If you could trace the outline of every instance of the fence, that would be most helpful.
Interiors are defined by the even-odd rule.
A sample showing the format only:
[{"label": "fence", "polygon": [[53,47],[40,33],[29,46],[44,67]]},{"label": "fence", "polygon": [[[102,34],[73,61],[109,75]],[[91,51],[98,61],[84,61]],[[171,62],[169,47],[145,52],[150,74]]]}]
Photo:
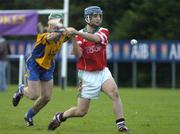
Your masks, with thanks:
[{"label": "fence", "polygon": [[[168,74],[167,78],[167,83],[171,82],[170,83],[170,87],[174,88],[179,87],[178,83],[180,78],[179,74],[180,54],[180,42],[178,41],[139,41],[138,45],[131,46],[128,41],[121,41],[117,42],[112,42],[108,45],[107,50],[107,54],[108,64],[110,68],[115,79],[119,86],[123,85],[123,83],[129,83],[123,86],[127,86],[129,85],[135,88],[143,85],[143,84],[138,84],[142,81],[147,82],[144,80],[148,80],[151,84],[144,84],[146,86],[150,86],[154,88],[161,86],[161,80],[158,79],[163,79],[164,74]],[[33,47],[34,41],[9,41],[10,46],[12,54],[21,54],[26,56],[29,52],[30,53]],[[68,70],[75,70],[75,57],[69,53],[71,53],[71,47],[72,47],[70,43],[68,43],[68,64],[71,66],[68,66]],[[56,84],[61,84],[59,76],[60,76],[59,71],[60,66],[57,66],[57,70],[58,74],[55,74],[58,80]],[[60,64],[61,56],[59,52],[56,58],[58,63]],[[75,84],[77,80],[75,79],[73,80],[68,80],[68,84]],[[76,76],[76,71],[71,72],[71,77],[72,75]],[[128,67],[128,72],[124,73]],[[127,74],[130,78],[126,78]],[[167,72],[160,71],[164,70]],[[143,72],[144,69],[144,74]]]}]

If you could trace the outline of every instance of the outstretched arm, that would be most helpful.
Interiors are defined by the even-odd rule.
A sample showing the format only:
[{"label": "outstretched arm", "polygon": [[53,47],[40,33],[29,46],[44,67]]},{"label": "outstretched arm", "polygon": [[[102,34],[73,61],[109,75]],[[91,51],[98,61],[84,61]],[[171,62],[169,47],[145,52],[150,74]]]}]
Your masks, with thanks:
[{"label": "outstretched arm", "polygon": [[82,50],[80,46],[78,45],[76,40],[74,36],[72,36],[72,43],[73,47],[72,50],[72,54],[73,54],[78,58],[80,58],[82,55]]},{"label": "outstretched arm", "polygon": [[65,29],[67,28],[62,27],[60,28],[58,28],[53,30],[49,30],[47,31],[48,33],[46,35],[47,41],[55,40],[61,36],[63,34],[67,36],[68,38],[68,34],[69,34],[67,30]]},{"label": "outstretched arm", "polygon": [[72,36],[78,35],[87,40],[90,41],[97,43],[101,41],[100,37],[98,35],[89,33],[86,33],[78,31],[75,29],[71,27],[69,28],[68,29],[68,30]]},{"label": "outstretched arm", "polygon": [[97,43],[101,41],[100,37],[94,34],[81,32],[77,31],[75,34],[80,36],[84,38],[89,41],[91,41]]}]

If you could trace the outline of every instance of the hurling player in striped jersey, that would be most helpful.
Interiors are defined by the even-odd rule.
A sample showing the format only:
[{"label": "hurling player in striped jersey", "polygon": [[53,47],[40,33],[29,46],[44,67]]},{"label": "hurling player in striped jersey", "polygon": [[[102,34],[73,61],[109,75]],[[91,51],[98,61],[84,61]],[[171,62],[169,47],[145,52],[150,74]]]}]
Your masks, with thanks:
[{"label": "hurling player in striped jersey", "polygon": [[68,28],[64,28],[63,23],[63,15],[58,13],[52,13],[49,15],[48,26],[46,31],[42,29],[40,33],[37,36],[36,42],[32,51],[32,52],[26,61],[27,75],[27,84],[25,87],[22,83],[22,85],[19,85],[18,89],[14,94],[12,100],[12,105],[16,107],[19,103],[23,96],[25,96],[30,99],[32,100],[36,100],[33,106],[29,109],[25,115],[24,119],[26,123],[27,126],[33,126],[33,117],[38,113],[39,113],[42,108],[46,106],[46,104],[50,101],[52,93],[53,87],[53,75],[55,68],[55,57],[61,48],[63,43],[69,39]]},{"label": "hurling player in striped jersey", "polygon": [[112,76],[110,71],[107,66],[106,53],[106,48],[108,44],[109,30],[100,26],[102,22],[103,16],[103,12],[100,7],[96,6],[91,6],[84,9],[84,14],[85,20],[87,24],[86,27],[78,31],[72,28],[70,33],[75,36],[72,37],[73,47],[73,53],[77,58],[77,63],[79,83],[79,90],[80,88],[79,96],[77,102],[77,106],[72,107],[64,112],[60,112],[56,113],[49,125],[47,130],[55,130],[63,122],[68,118],[77,117],[81,117],[85,116],[88,112],[89,107],[91,99],[98,99],[100,91],[103,91],[106,95],[110,97],[113,105],[113,109],[116,116],[116,122],[119,132],[127,132],[128,128],[126,127],[123,112],[122,103],[120,97],[118,93],[118,88]]}]

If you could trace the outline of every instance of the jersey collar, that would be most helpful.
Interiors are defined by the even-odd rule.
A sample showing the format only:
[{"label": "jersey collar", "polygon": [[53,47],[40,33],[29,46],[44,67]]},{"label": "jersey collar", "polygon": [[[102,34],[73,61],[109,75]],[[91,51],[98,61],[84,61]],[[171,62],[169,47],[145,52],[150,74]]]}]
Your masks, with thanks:
[{"label": "jersey collar", "polygon": [[[87,27],[86,25],[83,29],[83,32],[87,32],[88,34]],[[97,27],[93,32],[93,34],[99,30],[100,28],[101,27]]]}]

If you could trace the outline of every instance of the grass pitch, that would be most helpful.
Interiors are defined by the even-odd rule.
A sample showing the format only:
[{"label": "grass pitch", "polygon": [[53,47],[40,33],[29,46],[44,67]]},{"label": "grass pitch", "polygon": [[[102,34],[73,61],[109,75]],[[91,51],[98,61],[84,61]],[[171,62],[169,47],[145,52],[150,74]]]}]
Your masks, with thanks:
[{"label": "grass pitch", "polygon": [[[75,87],[64,90],[64,91],[57,87],[54,88],[52,100],[48,104],[43,110],[35,116],[34,121],[35,126],[31,127],[26,127],[23,118],[26,111],[33,105],[33,101],[28,100],[24,97],[16,108],[11,105],[12,96],[16,89],[16,86],[9,86],[8,90],[4,92],[0,92],[0,134],[118,134],[118,132],[115,123],[115,116],[114,116],[110,99],[102,93],[99,100],[92,101],[90,106],[89,113],[83,118],[75,118],[69,119],[64,123],[56,130],[52,132],[47,131],[47,126],[49,122],[57,111],[64,111],[72,106],[76,105],[76,100],[77,92]],[[180,128],[179,126],[180,122],[180,90],[164,89],[126,89],[128,88],[120,90],[120,95],[122,99],[124,107],[124,111],[127,123],[126,124],[131,130],[131,134],[180,134]]]}]

